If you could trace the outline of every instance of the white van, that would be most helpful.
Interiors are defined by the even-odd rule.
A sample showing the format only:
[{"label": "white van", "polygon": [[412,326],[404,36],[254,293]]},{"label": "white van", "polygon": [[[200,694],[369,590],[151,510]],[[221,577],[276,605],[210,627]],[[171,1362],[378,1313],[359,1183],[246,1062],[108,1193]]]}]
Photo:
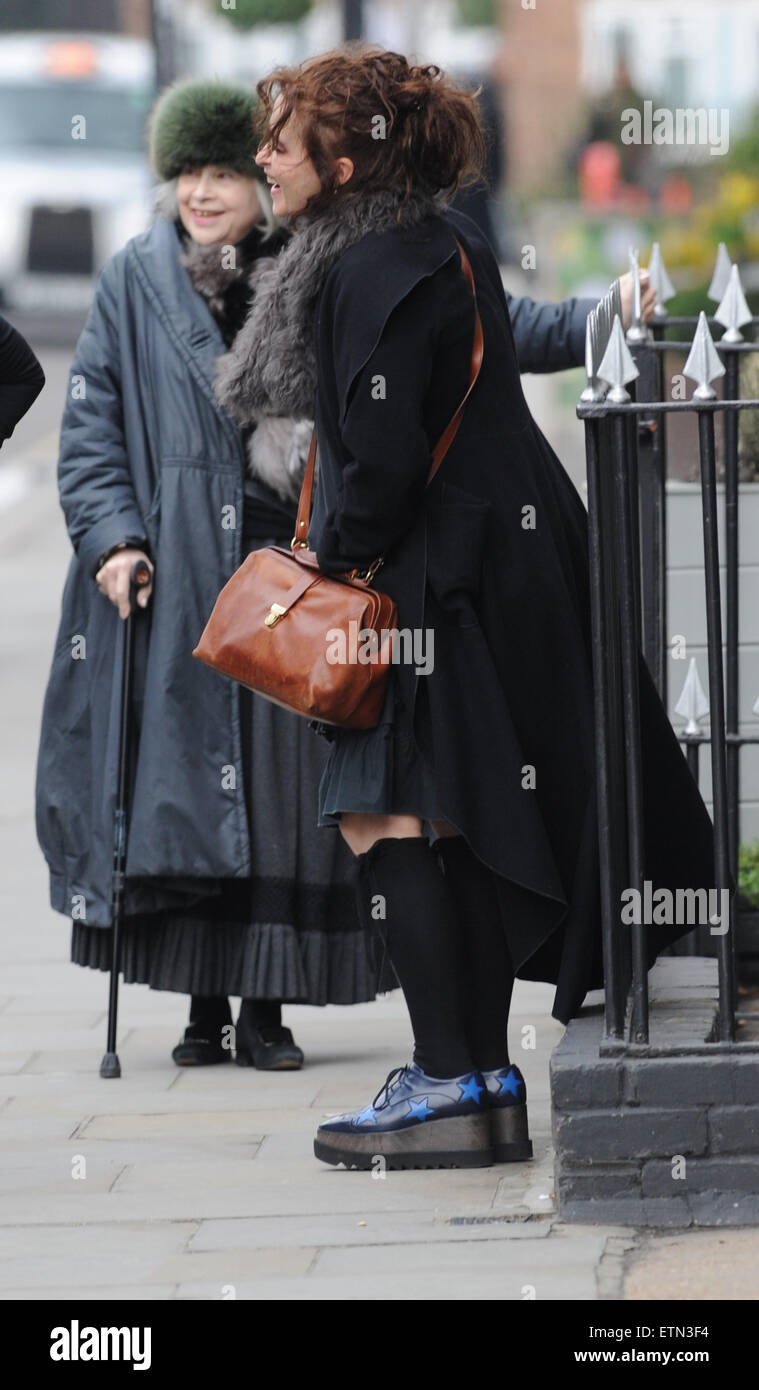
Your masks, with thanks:
[{"label": "white van", "polygon": [[81,310],[90,303],[96,277],[106,260],[130,238],[149,225],[152,181],[145,154],[145,122],[155,94],[154,54],[151,44],[140,39],[85,34],[49,33],[0,36],[0,197],[4,200],[0,244],[0,305],[18,309]]}]

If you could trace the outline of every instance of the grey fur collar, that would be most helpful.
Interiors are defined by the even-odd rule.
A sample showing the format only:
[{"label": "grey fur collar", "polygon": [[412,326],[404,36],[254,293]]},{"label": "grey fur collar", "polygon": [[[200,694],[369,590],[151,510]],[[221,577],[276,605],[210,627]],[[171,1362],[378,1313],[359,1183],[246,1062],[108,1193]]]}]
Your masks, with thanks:
[{"label": "grey fur collar", "polygon": [[229,267],[222,264],[221,248],[216,244],[202,245],[189,237],[185,249],[179,257],[181,263],[187,270],[194,289],[205,298],[214,317],[224,312],[225,300],[225,292],[231,283],[241,279],[249,268],[244,260],[234,267]]},{"label": "grey fur collar", "polygon": [[[217,358],[215,390],[217,398],[242,427],[268,416],[314,417],[317,368],[313,348],[313,322],[316,303],[325,276],[343,252],[370,232],[387,230],[395,225],[403,191],[397,188],[373,192],[313,218],[294,218],[290,241],[277,257],[259,259],[252,268],[249,281],[255,292],[250,311],[229,352]],[[443,197],[413,192],[403,214],[402,226],[416,226],[432,213],[440,213],[445,205]]]}]

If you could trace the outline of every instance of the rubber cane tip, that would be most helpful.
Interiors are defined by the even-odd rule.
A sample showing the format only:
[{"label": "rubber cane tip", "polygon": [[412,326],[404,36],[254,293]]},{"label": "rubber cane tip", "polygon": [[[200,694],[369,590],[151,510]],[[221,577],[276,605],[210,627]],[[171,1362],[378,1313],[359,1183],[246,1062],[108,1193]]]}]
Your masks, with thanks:
[{"label": "rubber cane tip", "polygon": [[118,1078],[121,1076],[121,1070],[118,1054],[106,1052],[101,1062],[99,1071],[100,1077],[105,1079]]}]

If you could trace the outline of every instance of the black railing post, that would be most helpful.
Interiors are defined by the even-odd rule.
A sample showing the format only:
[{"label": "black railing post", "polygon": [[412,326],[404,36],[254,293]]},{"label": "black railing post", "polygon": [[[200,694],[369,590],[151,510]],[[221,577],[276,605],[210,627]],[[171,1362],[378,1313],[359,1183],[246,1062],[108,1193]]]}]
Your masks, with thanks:
[{"label": "black railing post", "polygon": [[[727,409],[724,413],[725,487],[725,528],[726,672],[726,734],[737,736],[739,731],[739,532],[738,461],[738,417],[735,411]],[[727,783],[729,859],[733,877],[737,882],[738,866],[740,782],[739,758],[740,748],[739,742],[730,740],[727,746]],[[739,354],[726,345],[724,390],[726,399],[737,400],[739,395]]]},{"label": "black railing post", "polygon": [[[714,420],[712,411],[700,411],[698,416],[702,498],[710,709],[710,738],[716,886],[718,892],[729,888],[728,796],[722,649],[722,633],[716,481]],[[736,999],[734,969],[733,932],[730,927],[720,940],[718,957],[720,1006],[719,1031],[722,1042],[735,1038],[735,1007]]]},{"label": "black railing post", "polygon": [[[638,470],[642,580],[642,613],[643,651],[659,695],[666,707],[668,694],[667,673],[666,514],[666,415],[652,411],[638,418]],[[636,383],[636,398],[643,402],[664,400],[664,355],[642,343],[632,351],[640,375]],[[658,322],[653,327],[654,341],[661,341],[662,327]]]},{"label": "black railing post", "polygon": [[[620,579],[619,615],[622,670],[624,746],[629,876],[625,886],[636,890],[641,903],[643,899],[642,781],[640,759],[639,665],[640,637],[638,619],[639,576],[637,562],[634,513],[637,509],[637,488],[633,494],[630,485],[632,460],[629,454],[630,432],[627,419],[618,414],[613,416],[615,505],[615,546]],[[648,1042],[648,1007],[646,949],[647,927],[642,920],[632,925],[632,1037],[635,1042]]]},{"label": "black railing post", "polygon": [[605,1037],[623,1040],[627,997],[630,979],[630,961],[622,928],[620,909],[620,890],[627,877],[624,823],[625,796],[621,779],[623,739],[620,716],[620,676],[616,589],[613,558],[613,496],[609,477],[601,467],[601,453],[608,458],[611,448],[609,421],[588,419],[585,424],[589,518],[589,553],[595,720],[596,784],[600,863],[600,882],[605,993]]}]

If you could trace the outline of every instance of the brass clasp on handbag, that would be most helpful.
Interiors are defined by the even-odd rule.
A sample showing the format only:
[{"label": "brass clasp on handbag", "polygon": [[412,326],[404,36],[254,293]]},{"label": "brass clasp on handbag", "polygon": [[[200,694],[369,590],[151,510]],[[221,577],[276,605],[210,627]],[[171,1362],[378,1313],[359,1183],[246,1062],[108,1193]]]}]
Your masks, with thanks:
[{"label": "brass clasp on handbag", "polygon": [[348,572],[348,578],[352,579],[361,578],[365,583],[370,583],[379,568],[383,562],[383,557],[379,557],[372,564],[364,574],[358,568]]},{"label": "brass clasp on handbag", "polygon": [[267,615],[264,619],[264,623],[267,627],[272,628],[285,615],[287,610],[279,603],[273,602]]}]

